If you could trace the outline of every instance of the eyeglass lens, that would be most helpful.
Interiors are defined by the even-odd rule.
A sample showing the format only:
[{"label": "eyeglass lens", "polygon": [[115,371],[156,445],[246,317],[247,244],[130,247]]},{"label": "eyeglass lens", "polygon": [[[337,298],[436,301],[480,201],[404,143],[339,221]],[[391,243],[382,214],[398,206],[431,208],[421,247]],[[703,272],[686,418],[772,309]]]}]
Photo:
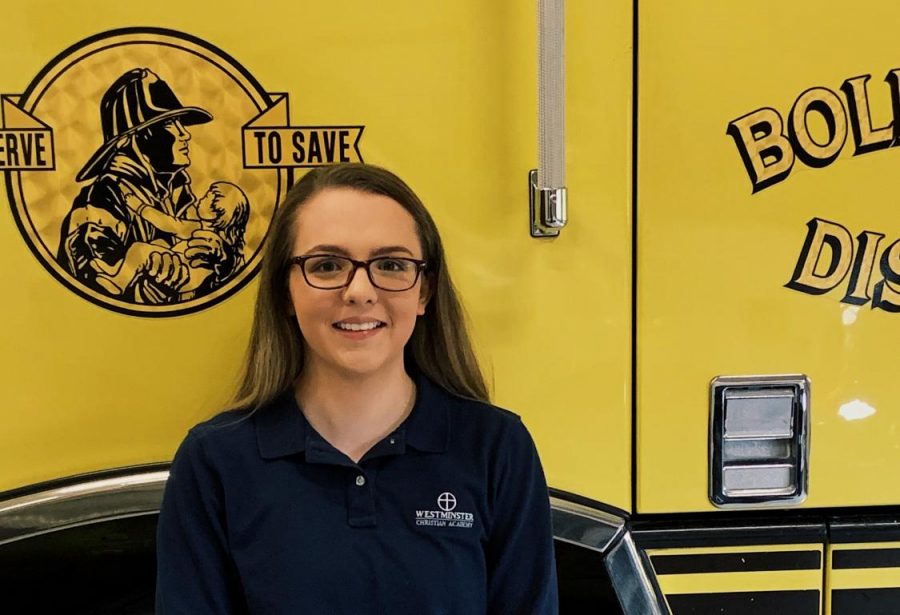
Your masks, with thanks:
[{"label": "eyeglass lens", "polygon": [[[306,280],[313,286],[324,289],[339,288],[347,285],[356,268],[351,260],[343,257],[324,255],[307,258],[303,264]],[[418,268],[414,261],[402,258],[384,257],[368,261],[368,271],[370,279],[375,286],[387,290],[405,290],[411,288],[416,282],[418,275]]]}]

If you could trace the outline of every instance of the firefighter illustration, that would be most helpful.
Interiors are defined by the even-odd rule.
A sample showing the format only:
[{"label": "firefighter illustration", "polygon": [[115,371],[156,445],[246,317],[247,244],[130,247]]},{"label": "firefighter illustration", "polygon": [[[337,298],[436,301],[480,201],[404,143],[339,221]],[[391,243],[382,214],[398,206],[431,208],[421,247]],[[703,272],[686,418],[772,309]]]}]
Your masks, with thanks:
[{"label": "firefighter illustration", "polygon": [[80,190],[62,224],[57,259],[61,266],[84,284],[112,297],[136,304],[169,304],[204,296],[234,276],[244,264],[244,236],[251,204],[239,186],[226,182],[215,182],[200,200],[193,194],[189,173],[191,134],[188,127],[213,121],[213,116],[203,108],[183,106],[167,83],[148,68],[135,68],[124,73],[105,91],[99,107],[104,142],[75,177],[78,182],[90,182]]}]

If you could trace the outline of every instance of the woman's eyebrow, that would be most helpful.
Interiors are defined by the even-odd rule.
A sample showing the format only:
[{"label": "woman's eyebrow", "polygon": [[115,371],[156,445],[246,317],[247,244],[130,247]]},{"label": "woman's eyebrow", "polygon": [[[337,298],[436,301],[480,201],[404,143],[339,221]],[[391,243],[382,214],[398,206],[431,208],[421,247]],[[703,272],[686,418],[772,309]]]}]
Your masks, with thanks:
[{"label": "woman's eyebrow", "polygon": [[337,245],[325,244],[319,244],[308,250],[304,253],[307,255],[314,253],[321,253],[321,252],[346,256],[350,256],[349,251]]},{"label": "woman's eyebrow", "polygon": [[[351,255],[349,251],[343,247],[331,244],[319,244],[308,250],[304,253],[307,255],[315,253],[327,253],[350,257]],[[409,248],[402,246],[396,245],[394,246],[386,246],[375,249],[371,251],[369,256],[374,257],[401,252],[414,256],[413,252]]]},{"label": "woman's eyebrow", "polygon": [[386,246],[374,250],[370,252],[370,257],[375,257],[383,255],[390,254],[398,252],[404,252],[413,257],[412,251],[407,248],[403,246]]}]

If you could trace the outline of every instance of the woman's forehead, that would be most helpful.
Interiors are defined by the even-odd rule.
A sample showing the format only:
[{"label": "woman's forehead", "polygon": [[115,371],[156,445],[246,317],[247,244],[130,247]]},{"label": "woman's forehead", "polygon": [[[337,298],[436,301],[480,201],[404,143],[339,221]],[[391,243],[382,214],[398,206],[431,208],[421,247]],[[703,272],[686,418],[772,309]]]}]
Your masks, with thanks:
[{"label": "woman's forehead", "polygon": [[345,252],[368,254],[388,246],[404,247],[417,256],[421,256],[421,249],[415,221],[410,213],[401,205],[390,197],[343,188],[323,190],[301,206],[295,219],[295,250],[307,251],[321,245],[342,247]]}]

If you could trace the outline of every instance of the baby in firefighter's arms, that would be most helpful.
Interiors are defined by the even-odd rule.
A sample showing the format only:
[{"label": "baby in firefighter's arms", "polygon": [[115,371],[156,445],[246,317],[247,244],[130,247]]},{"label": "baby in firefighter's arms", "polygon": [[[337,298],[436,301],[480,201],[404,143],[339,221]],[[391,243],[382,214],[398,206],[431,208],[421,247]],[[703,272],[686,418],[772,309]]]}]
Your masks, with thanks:
[{"label": "baby in firefighter's arms", "polygon": [[206,194],[187,210],[183,218],[168,214],[154,207],[122,183],[122,194],[129,209],[138,217],[162,232],[174,236],[175,242],[171,245],[161,240],[150,242],[134,242],[128,249],[124,258],[118,263],[110,265],[99,259],[94,261],[94,266],[98,271],[97,281],[112,294],[122,294],[142,267],[146,267],[152,253],[168,252],[180,254],[189,262],[190,278],[179,290],[181,300],[191,299],[204,282],[214,273],[212,268],[194,265],[197,261],[189,257],[189,240],[195,231],[215,232],[222,241],[224,249],[230,251],[236,261],[232,271],[237,271],[243,260],[244,234],[249,216],[249,204],[245,193],[237,185],[219,180],[211,184]]}]

